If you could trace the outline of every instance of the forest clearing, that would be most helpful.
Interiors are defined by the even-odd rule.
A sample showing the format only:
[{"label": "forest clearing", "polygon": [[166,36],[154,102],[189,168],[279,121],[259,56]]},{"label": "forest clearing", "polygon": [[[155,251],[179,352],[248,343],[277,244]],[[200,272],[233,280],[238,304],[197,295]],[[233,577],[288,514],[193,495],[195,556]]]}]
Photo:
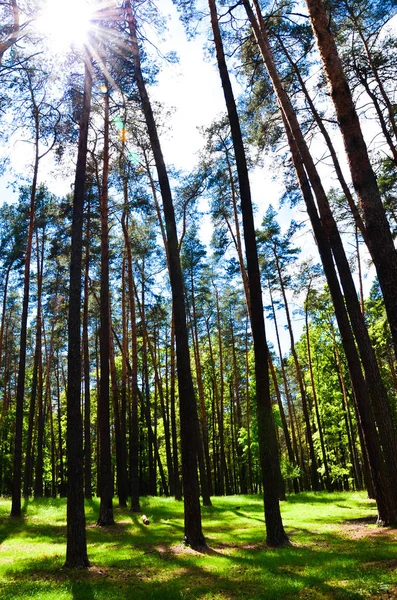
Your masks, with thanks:
[{"label": "forest clearing", "polygon": [[364,493],[332,493],[321,492],[292,495],[282,505],[283,522],[293,545],[279,549],[268,548],[264,542],[263,500],[258,496],[239,496],[216,498],[213,508],[203,508],[203,528],[209,545],[205,551],[195,551],[181,544],[183,533],[183,504],[172,499],[148,497],[142,500],[142,508],[151,523],[143,526],[141,515],[122,509],[115,509],[116,524],[107,528],[95,527],[98,499],[87,503],[87,532],[88,552],[92,565],[87,571],[63,569],[66,525],[64,500],[45,499],[27,502],[25,518],[10,521],[8,517],[9,504],[3,499],[0,504],[0,600],[23,600],[30,598],[41,600],[175,600],[179,599],[226,600],[280,600],[287,599],[338,600],[391,599],[397,597],[397,529],[375,527],[376,511],[374,502],[367,500]]},{"label": "forest clearing", "polygon": [[[194,598],[221,600],[240,598],[384,599],[396,597],[397,455],[397,58],[397,0],[68,0],[1,0],[0,7],[0,421],[1,599]],[[194,150],[189,140],[194,129],[198,142]],[[160,98],[166,88],[171,105]]]}]

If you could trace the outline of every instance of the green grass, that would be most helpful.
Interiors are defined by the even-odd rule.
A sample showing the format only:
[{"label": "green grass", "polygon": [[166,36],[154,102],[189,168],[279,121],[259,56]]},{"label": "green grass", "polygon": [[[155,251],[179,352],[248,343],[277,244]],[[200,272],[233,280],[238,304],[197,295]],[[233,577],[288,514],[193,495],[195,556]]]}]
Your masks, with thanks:
[{"label": "green grass", "polygon": [[379,529],[374,525],[375,506],[360,493],[306,493],[290,497],[282,505],[284,523],[293,545],[283,549],[268,549],[264,543],[263,503],[261,498],[252,496],[213,498],[213,508],[203,508],[203,527],[209,547],[208,553],[198,553],[181,545],[183,534],[183,505],[171,499],[159,498],[142,499],[142,509],[151,521],[149,526],[142,525],[141,516],[115,508],[116,525],[106,529],[94,526],[99,503],[95,500],[86,505],[88,549],[92,567],[85,571],[62,570],[65,557],[65,500],[47,499],[26,503],[22,520],[9,518],[10,503],[8,499],[0,499],[0,600],[151,600],[201,599],[206,600],[244,599],[248,600],[319,599],[356,600],[371,598],[388,599],[397,598],[397,530]]}]

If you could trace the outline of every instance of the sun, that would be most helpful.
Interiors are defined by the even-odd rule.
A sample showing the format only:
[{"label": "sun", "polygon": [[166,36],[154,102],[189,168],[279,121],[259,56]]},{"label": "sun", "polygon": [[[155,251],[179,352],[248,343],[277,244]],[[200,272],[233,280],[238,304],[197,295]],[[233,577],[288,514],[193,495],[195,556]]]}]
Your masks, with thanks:
[{"label": "sun", "polygon": [[55,53],[61,53],[72,47],[82,47],[87,40],[89,31],[91,27],[91,18],[93,14],[93,6],[82,0],[46,0],[43,8],[40,12],[36,25],[38,32],[46,38],[51,49]]}]

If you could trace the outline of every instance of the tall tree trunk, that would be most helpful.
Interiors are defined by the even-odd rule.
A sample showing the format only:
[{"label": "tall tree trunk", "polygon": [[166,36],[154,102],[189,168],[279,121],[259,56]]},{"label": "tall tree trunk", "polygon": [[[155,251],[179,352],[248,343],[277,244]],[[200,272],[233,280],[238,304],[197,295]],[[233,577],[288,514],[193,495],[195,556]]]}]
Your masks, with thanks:
[{"label": "tall tree trunk", "polygon": [[127,260],[124,250],[122,261],[122,298],[121,302],[122,320],[122,352],[121,383],[120,406],[120,419],[121,441],[122,451],[124,455],[125,465],[125,469],[126,501],[129,497],[130,483],[128,473],[128,457],[127,434],[127,416],[129,409],[129,404],[127,368],[127,363],[126,358],[129,352],[128,323],[127,298],[127,279],[126,274]]},{"label": "tall tree trunk", "polygon": [[73,214],[71,238],[71,249],[68,324],[68,374],[67,397],[67,455],[68,477],[67,512],[67,534],[66,567],[85,568],[89,566],[86,541],[84,502],[83,451],[83,427],[80,407],[81,395],[81,316],[80,311],[81,301],[83,215],[88,133],[91,102],[92,82],[92,61],[86,57],[84,85],[83,108],[81,117],[73,203]]},{"label": "tall tree trunk", "polygon": [[101,275],[100,298],[100,382],[98,404],[98,416],[100,455],[99,466],[100,470],[98,474],[99,484],[100,505],[97,525],[105,526],[114,524],[112,500],[113,496],[113,482],[110,431],[110,337],[111,333],[110,322],[109,258],[108,187],[109,159],[109,95],[108,84],[105,79],[104,106],[104,136],[103,171],[100,202],[101,230]]},{"label": "tall tree trunk", "polygon": [[82,330],[83,348],[84,397],[84,488],[85,498],[90,500],[92,497],[91,440],[91,419],[90,364],[88,328],[89,308],[89,279],[90,257],[91,221],[91,204],[90,197],[87,198],[87,214],[85,244],[85,258],[83,316],[83,326]]},{"label": "tall tree trunk", "polygon": [[306,86],[298,65],[294,62],[282,40],[281,36],[277,35],[277,39],[285,54],[295,73],[313,116],[318,127],[323,136],[331,157],[337,177],[340,183],[341,187],[352,213],[356,225],[365,240],[366,237],[366,230],[360,214],[348,185],[343,174],[338,157],[330,136],[319,113],[316,108],[308,90]]},{"label": "tall tree trunk", "polygon": [[60,481],[59,486],[59,493],[60,497],[64,497],[66,494],[66,490],[64,472],[64,457],[63,446],[62,423],[62,417],[61,400],[60,385],[59,362],[59,352],[57,353],[56,376],[57,402],[57,423],[58,435],[59,457],[59,477]]},{"label": "tall tree trunk", "polygon": [[34,468],[33,459],[33,433],[36,410],[38,375],[40,355],[41,333],[38,326],[38,320],[36,323],[36,344],[33,363],[33,369],[31,390],[29,410],[28,423],[26,442],[25,467],[24,477],[23,494],[26,499],[31,495],[33,482],[33,472]]},{"label": "tall tree trunk", "polygon": [[384,299],[396,355],[397,357],[397,305],[395,300],[397,295],[397,256],[388,222],[382,203],[375,175],[370,162],[366,145],[362,133],[358,117],[338,52],[333,34],[330,28],[330,20],[322,0],[306,0],[315,38],[318,46],[343,140],[354,187],[361,207],[367,234],[369,249],[374,262]]},{"label": "tall tree trunk", "polygon": [[198,418],[190,365],[188,335],[186,321],[186,313],[182,274],[180,261],[174,210],[170,185],[158,136],[155,120],[143,77],[141,69],[140,55],[136,32],[136,23],[130,0],[126,0],[125,4],[130,35],[132,57],[134,66],[135,75],[156,166],[163,203],[166,227],[169,258],[169,266],[175,325],[181,429],[182,463],[184,494],[185,524],[185,542],[195,548],[205,545],[205,540],[202,532],[197,469],[197,450],[199,438]]},{"label": "tall tree trunk", "polygon": [[[158,364],[158,360],[157,343],[158,343],[156,333],[154,340],[155,347],[155,351],[154,353],[156,358],[155,369],[155,376],[157,383],[158,397],[160,401],[160,407],[164,430],[166,457],[168,476],[168,488],[172,495],[171,488],[171,484],[173,481],[172,472],[173,474],[173,466],[171,448],[171,442],[170,425],[169,412],[167,409],[167,390],[164,395],[163,383],[163,379],[161,375],[161,364]],[[168,382],[167,375],[167,365],[165,369],[166,375],[166,387]]]},{"label": "tall tree trunk", "polygon": [[240,493],[247,494],[247,467],[245,458],[243,455],[242,447],[238,440],[238,436],[242,426],[242,412],[240,398],[240,379],[238,369],[236,347],[236,342],[234,333],[232,316],[231,314],[230,322],[231,332],[232,354],[233,385],[234,399],[236,411],[235,427],[236,445],[236,454],[239,471]]},{"label": "tall tree trunk", "polygon": [[320,490],[320,485],[317,464],[316,454],[315,454],[308,402],[303,380],[303,376],[300,363],[297,355],[288,301],[286,296],[286,292],[277,254],[275,247],[273,250],[280,287],[282,294],[285,312],[287,320],[289,337],[290,337],[291,347],[291,352],[293,357],[298,384],[301,397],[306,430],[306,437],[309,449],[310,459],[310,464],[311,484],[314,490]]},{"label": "tall tree trunk", "polygon": [[38,424],[37,441],[37,450],[35,476],[34,489],[34,498],[43,497],[43,453],[44,437],[45,415],[45,397],[43,400],[43,370],[42,347],[42,331],[43,327],[42,320],[42,286],[44,262],[44,231],[40,251],[39,246],[39,239],[37,229],[36,232],[37,256],[37,335],[36,339],[38,346],[38,383],[37,387],[38,409],[37,420]]},{"label": "tall tree trunk", "polygon": [[295,426],[295,416],[290,392],[288,382],[281,346],[279,331],[277,319],[271,286],[269,281],[268,286],[275,329],[278,350],[281,370],[284,390],[284,393],[287,400],[288,412],[290,423],[293,449],[296,462],[301,467],[304,478],[305,487],[307,488],[309,483],[308,478],[306,474],[304,454],[301,441],[299,438],[299,450],[298,447],[298,443]]},{"label": "tall tree trunk", "polygon": [[322,459],[325,473],[326,487],[329,492],[333,490],[329,471],[328,462],[323,429],[320,417],[317,394],[314,378],[313,365],[312,361],[310,337],[309,318],[309,310],[308,306],[310,286],[309,286],[306,297],[305,304],[305,318],[306,340],[308,359],[308,364],[313,398],[313,402],[316,416],[317,425],[320,441]]},{"label": "tall tree trunk", "polygon": [[249,493],[252,494],[253,492],[253,471],[252,460],[251,437],[251,420],[250,413],[251,415],[250,396],[249,364],[248,331],[248,318],[246,321],[245,344],[245,379],[246,407],[246,416],[247,438],[247,445],[248,471]]},{"label": "tall tree trunk", "polygon": [[[296,115],[282,85],[273,60],[263,20],[257,0],[254,0],[259,23],[257,21],[248,0],[243,0],[244,5],[281,106],[285,125],[298,176],[312,224],[318,217],[311,192],[307,187],[306,170],[316,195],[322,222],[316,225],[318,233],[324,226],[321,236],[328,236],[343,287],[349,314],[365,371],[378,426],[381,430],[382,444],[387,457],[385,466],[387,475],[383,487],[383,492],[387,487],[391,491],[390,482],[397,479],[396,464],[397,455],[396,438],[392,425],[384,388],[365,324],[360,308],[351,273],[336,224],[331,212],[327,197],[299,125]],[[388,509],[384,505],[382,511],[386,519],[395,519],[393,504],[397,502],[397,497],[394,501],[391,495],[386,493]],[[339,286],[335,284],[336,296],[333,296],[333,303],[338,302]],[[361,368],[356,371],[358,377],[362,377]],[[329,257],[324,254],[321,258],[327,261]],[[328,269],[331,271],[335,268],[330,264]],[[361,381],[356,381],[357,385],[361,387]],[[370,412],[365,415],[369,419]]]},{"label": "tall tree trunk", "polygon": [[35,214],[35,205],[38,177],[39,159],[39,113],[32,96],[34,108],[35,128],[35,153],[32,184],[31,188],[29,218],[24,270],[24,282],[22,306],[21,325],[19,349],[19,364],[17,380],[16,401],[16,413],[14,447],[13,473],[12,488],[12,498],[11,517],[21,517],[21,485],[22,461],[23,406],[24,404],[26,361],[27,327],[30,284],[30,271]]},{"label": "tall tree trunk", "polygon": [[[153,344],[147,331],[146,322],[143,306],[139,300],[135,284],[132,277],[132,285],[134,286],[135,300],[138,306],[138,311],[141,318],[141,325],[145,344],[149,350],[150,357],[152,362],[155,380],[155,390],[160,400],[160,403],[163,416],[165,415],[165,403],[163,390],[163,386],[159,371],[159,365],[157,364],[156,347],[156,339]],[[168,419],[164,418],[164,429],[165,435],[167,467],[171,464],[172,460],[171,457],[170,436]],[[155,443],[157,446],[157,436],[155,431],[154,434]],[[168,486],[164,491],[165,495],[168,495]]]},{"label": "tall tree trunk", "polygon": [[268,351],[265,334],[261,285],[256,244],[256,240],[248,172],[237,109],[227,68],[219,27],[215,1],[209,0],[209,5],[218,65],[231,128],[239,181],[245,246],[250,294],[250,302],[252,318],[252,331],[254,342],[257,411],[260,459],[264,486],[264,498],[267,541],[270,545],[279,546],[288,543],[288,538],[284,530],[282,522],[277,491],[277,486],[280,476],[280,469],[277,445],[270,394],[268,365],[267,361]]},{"label": "tall tree trunk", "polygon": [[211,506],[211,501],[210,497],[212,493],[211,468],[209,452],[206,410],[205,406],[204,389],[201,368],[201,363],[197,327],[197,320],[194,293],[195,294],[193,274],[191,272],[192,316],[189,311],[189,307],[187,307],[192,335],[192,341],[196,370],[196,376],[199,399],[200,413],[200,428],[199,432],[200,436],[198,450],[198,460],[202,498],[204,506]]},{"label": "tall tree trunk", "polygon": [[342,393],[342,407],[344,416],[346,433],[347,433],[349,450],[353,469],[353,476],[355,483],[357,489],[362,490],[362,477],[361,466],[359,462],[355,438],[355,434],[350,413],[347,389],[340,356],[333,326],[331,318],[330,320],[330,327],[334,350],[335,359],[338,367],[338,377]]},{"label": "tall tree trunk", "polygon": [[[114,343],[112,335],[110,335],[109,348],[110,373],[111,377],[112,397],[113,406],[114,428],[116,447],[116,460],[117,482],[117,488],[119,500],[119,507],[127,507],[128,492],[127,473],[127,463],[125,449],[122,436],[120,403],[119,398],[119,391],[116,366],[115,360]],[[111,316],[110,321],[111,324]]]},{"label": "tall tree trunk", "polygon": [[[131,243],[128,232],[127,205],[128,207],[128,183],[126,178],[123,179],[124,201],[124,208],[122,218],[122,225],[127,258],[128,295],[131,327],[131,410],[130,435],[130,471],[131,511],[136,512],[140,512],[139,469],[139,440],[138,407],[137,382],[138,372],[137,341],[136,309],[132,265],[132,254]],[[123,360],[128,360],[124,354]]]},{"label": "tall tree trunk", "polygon": [[[8,291],[9,275],[14,261],[11,261],[7,267],[5,272],[4,287],[3,291],[2,312],[1,322],[0,329],[0,373],[3,366],[3,345],[6,316],[7,311],[6,309],[7,305]],[[6,407],[3,402],[3,406],[2,408],[4,413],[6,411]],[[2,397],[5,398],[5,395]]]},{"label": "tall tree trunk", "polygon": [[[53,409],[51,395],[51,385],[52,381],[51,372],[51,367],[53,362],[54,350],[54,340],[55,328],[57,321],[57,310],[55,304],[55,309],[52,320],[50,339],[48,348],[47,345],[44,321],[42,326],[43,332],[43,336],[46,358],[45,388],[44,391],[44,411],[43,425],[45,425],[46,415],[47,411],[49,413],[50,423],[50,438],[51,460],[51,495],[56,498],[56,486],[55,481],[56,477],[55,452],[55,442],[53,416]],[[36,469],[36,479],[37,491],[43,493],[43,459],[41,459],[41,464],[40,468]],[[44,426],[43,429],[43,437],[42,446],[44,446]],[[54,296],[57,297],[57,292]],[[40,465],[39,461],[36,462]],[[35,490],[35,496],[37,495]],[[37,471],[42,471],[38,473]]]},{"label": "tall tree trunk", "polygon": [[362,426],[365,442],[362,453],[368,451],[372,479],[374,483],[379,514],[379,521],[386,522],[392,522],[394,511],[394,499],[391,490],[389,478],[383,458],[377,431],[375,425],[367,386],[362,374],[361,367],[354,338],[352,333],[334,264],[330,245],[318,216],[308,179],[304,170],[297,147],[287,124],[285,123],[289,142],[298,179],[312,225],[333,303],[340,333],[348,364],[357,410]]},{"label": "tall tree trunk", "polygon": [[175,358],[175,332],[173,311],[172,310],[171,321],[170,350],[170,401],[171,423],[173,454],[173,474],[174,478],[175,500],[182,500],[182,492],[179,471],[178,443],[176,419],[175,384],[176,379]]},{"label": "tall tree trunk", "polygon": [[[288,458],[292,466],[296,466],[296,463],[291,441],[284,409],[282,402],[279,385],[278,384],[277,377],[273,362],[269,352],[269,365],[278,405],[286,444]],[[295,493],[299,493],[299,486],[296,478],[293,478],[293,484]],[[282,493],[284,486],[283,482],[281,482],[280,493]]]},{"label": "tall tree trunk", "polygon": [[[220,475],[223,489],[224,482],[225,484],[226,495],[231,495],[231,490],[229,474],[226,462],[225,448],[224,417],[224,383],[225,379],[224,364],[224,357],[222,336],[221,319],[218,290],[216,290],[217,330],[219,354],[219,376],[220,380],[219,401],[219,406],[217,407],[218,417],[219,439],[219,443],[221,458],[220,468],[221,466]],[[213,366],[214,380],[216,383],[215,366],[214,360],[212,360]],[[223,490],[220,494],[224,494]]]}]

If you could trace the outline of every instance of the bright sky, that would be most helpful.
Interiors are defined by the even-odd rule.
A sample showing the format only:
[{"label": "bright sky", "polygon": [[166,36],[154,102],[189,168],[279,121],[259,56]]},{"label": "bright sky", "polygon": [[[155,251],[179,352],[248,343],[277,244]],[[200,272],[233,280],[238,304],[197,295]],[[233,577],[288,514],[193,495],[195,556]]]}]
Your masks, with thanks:
[{"label": "bright sky", "polygon": [[[166,40],[159,44],[161,52],[176,51],[179,58],[179,64],[161,63],[161,70],[158,77],[158,85],[150,89],[151,97],[174,109],[169,122],[169,132],[163,136],[161,141],[166,162],[186,171],[191,170],[198,160],[198,154],[204,143],[199,131],[200,127],[207,126],[221,114],[225,112],[225,104],[218,71],[213,59],[205,60],[204,46],[207,41],[206,35],[201,34],[193,40],[188,41],[177,11],[171,0],[162,0],[158,3],[163,12],[170,16]],[[258,208],[255,225],[259,227],[264,213],[270,203],[277,207],[282,187],[272,177],[269,169],[257,169],[251,173],[252,191],[253,199]],[[61,195],[69,192],[74,178],[73,168],[67,176],[49,177],[52,166],[50,160],[45,159],[40,166],[40,176],[54,193]],[[51,16],[55,12],[59,23],[58,0],[50,0],[49,9],[40,25],[43,31],[54,37],[54,51],[61,52],[66,42],[65,38],[59,34],[58,38],[51,33]],[[16,171],[28,177],[30,158],[27,144],[17,143],[12,156],[13,167]],[[202,240],[208,244],[212,233],[209,216],[202,218],[201,234]],[[7,187],[7,181],[0,179],[0,199],[10,199],[13,193]],[[289,343],[282,331],[283,349],[286,353],[289,348]],[[268,335],[270,339],[274,339],[273,326],[269,322]],[[287,227],[290,219],[289,210],[282,211],[289,215],[285,220]],[[233,79],[236,96],[239,91],[238,84]],[[67,16],[63,15],[63,21],[67,23]],[[209,28],[209,18],[206,24]]]},{"label": "bright sky", "polygon": [[[225,103],[218,70],[213,59],[206,60],[204,56],[204,45],[208,39],[203,34],[192,40],[187,40],[183,25],[179,19],[177,11],[171,0],[161,0],[161,9],[170,15],[168,42],[164,46],[164,51],[176,50],[180,60],[178,65],[164,64],[158,79],[159,85],[151,90],[151,96],[175,108],[175,112],[170,120],[171,133],[162,139],[162,146],[166,161],[186,170],[192,169],[197,161],[197,154],[203,146],[203,139],[199,133],[198,128],[209,124],[221,114],[226,112]],[[269,168],[256,168],[250,175],[253,200],[258,209],[255,218],[255,225],[259,228],[264,214],[270,203],[277,209],[283,186],[273,178],[273,174]],[[285,320],[280,313],[280,335],[283,352],[288,352],[290,346],[288,333],[283,328]],[[306,256],[317,254],[310,235],[296,241],[303,244],[303,251]],[[201,232],[202,241],[208,242],[212,233],[209,217],[204,217]],[[293,212],[286,208],[280,212],[280,221],[287,228]],[[276,346],[276,338],[273,325],[270,320],[266,325],[268,339]],[[240,91],[237,81],[232,79],[236,96]],[[297,332],[301,330],[301,320],[299,316],[296,320]],[[307,215],[294,213],[295,219],[302,220]]]},{"label": "bright sky", "polygon": [[[203,140],[197,128],[208,125],[221,114],[225,112],[225,104],[218,71],[214,63],[214,59],[206,60],[204,56],[204,45],[207,40],[206,35],[200,34],[196,39],[188,41],[184,29],[172,0],[160,0],[161,10],[170,15],[169,30],[166,35],[166,41],[161,43],[160,47],[163,52],[176,51],[179,57],[179,64],[162,63],[157,85],[149,91],[152,97],[175,109],[169,120],[170,131],[161,139],[166,162],[184,170],[191,170],[197,162],[197,155],[203,145]],[[282,188],[273,178],[270,168],[261,169],[257,168],[252,172],[251,177],[253,199],[258,208],[255,225],[259,227],[264,213],[271,202],[277,208]],[[42,173],[52,191],[61,195],[71,190],[73,175],[72,170],[69,179],[48,180],[48,172],[43,164]],[[17,145],[14,157],[14,165],[16,169],[26,174],[26,151],[21,153],[21,145]],[[314,255],[318,261],[311,235],[302,238],[304,255]],[[201,233],[204,242],[208,242],[211,235],[210,219],[204,216]],[[283,209],[280,214],[281,225],[287,227],[292,217],[289,209]],[[0,198],[9,196],[9,192],[4,190],[5,182],[0,180]],[[274,340],[273,326],[269,322],[267,326],[269,339]],[[289,342],[283,332],[283,351],[288,352]],[[294,215],[297,220],[303,220],[305,216],[303,212]],[[239,92],[238,85],[234,79],[235,94]],[[209,26],[209,18],[205,25]]]}]

